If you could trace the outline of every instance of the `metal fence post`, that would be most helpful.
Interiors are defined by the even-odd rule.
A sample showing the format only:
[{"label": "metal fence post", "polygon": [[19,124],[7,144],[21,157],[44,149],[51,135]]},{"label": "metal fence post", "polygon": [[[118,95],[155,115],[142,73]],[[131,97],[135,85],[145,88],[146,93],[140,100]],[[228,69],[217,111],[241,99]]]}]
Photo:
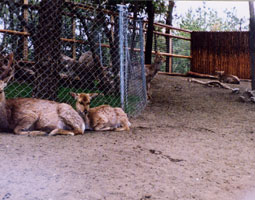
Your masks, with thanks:
[{"label": "metal fence post", "polygon": [[124,42],[124,47],[125,49],[124,54],[125,58],[124,73],[124,102],[125,106],[124,108],[126,111],[127,106],[129,106],[128,97],[128,88],[129,80],[128,82],[129,65],[130,61],[129,57],[129,53],[128,36],[128,25],[127,12],[127,8],[125,5],[124,9],[123,18],[123,24],[124,30],[123,28]]},{"label": "metal fence post", "polygon": [[145,104],[147,101],[147,94],[146,90],[147,92],[146,83],[145,73],[144,62],[144,46],[143,29],[143,18],[139,18],[138,21],[139,25],[139,29],[140,45],[140,50],[141,60],[140,58],[141,64],[141,70],[142,82],[143,92],[144,92],[143,96],[145,99]]},{"label": "metal fence post", "polygon": [[[139,25],[137,20],[133,21],[129,16],[128,5],[118,5],[117,10],[118,16],[108,11],[112,10],[116,10],[116,6],[111,6],[110,10],[103,6],[98,7],[93,5],[88,10],[85,2],[79,4],[79,8],[69,0],[66,3],[74,15],[67,13],[63,13],[62,0],[57,0],[57,7],[56,17],[52,18],[48,18],[48,13],[51,13],[53,1],[45,0],[43,4],[37,1],[21,0],[26,4],[30,4],[25,9],[24,14],[18,21],[12,20],[20,13],[22,9],[21,5],[15,3],[11,9],[7,1],[1,1],[0,6],[6,9],[0,11],[0,15],[6,10],[10,9],[14,16],[7,16],[5,22],[5,26],[14,29],[12,30],[1,30],[6,38],[0,37],[5,47],[4,53],[16,52],[18,58],[22,53],[19,49],[20,45],[24,44],[24,61],[20,60],[20,64],[24,67],[15,70],[15,77],[11,83],[16,88],[5,91],[9,98],[24,97],[31,97],[35,94],[44,99],[50,99],[74,105],[75,100],[70,97],[70,91],[77,93],[84,92],[94,93],[95,92],[104,94],[105,95],[92,101],[92,107],[98,106],[104,104],[108,104],[114,107],[122,107],[125,112],[130,116],[137,116],[146,107],[146,86],[144,64],[143,41],[143,24],[141,20]],[[27,46],[21,38],[27,37],[31,45]],[[23,32],[14,30],[19,26],[21,21],[23,28]],[[40,34],[41,30],[52,31],[52,34]],[[27,27],[34,34],[28,35],[26,29]],[[43,14],[41,18],[34,17],[38,13]],[[58,49],[51,53],[53,47]],[[55,27],[49,30],[53,23]],[[29,61],[26,57],[29,51]],[[53,61],[54,67],[48,61]],[[48,37],[54,35],[49,41]],[[27,26],[32,23],[34,26]],[[4,54],[0,59],[5,58]],[[26,15],[31,12],[31,16]],[[17,42],[18,45],[12,45]],[[16,37],[19,37],[16,42]]]},{"label": "metal fence post", "polygon": [[124,95],[125,91],[124,90],[124,52],[123,47],[124,49],[124,44],[123,40],[124,40],[123,28],[124,20],[123,22],[124,14],[124,5],[118,5],[119,15],[119,45],[120,63],[120,95],[121,105],[122,109],[125,109]]},{"label": "metal fence post", "polygon": [[100,63],[103,67],[103,62],[102,53],[101,40],[101,35],[102,34],[98,33],[99,47],[99,53]]}]

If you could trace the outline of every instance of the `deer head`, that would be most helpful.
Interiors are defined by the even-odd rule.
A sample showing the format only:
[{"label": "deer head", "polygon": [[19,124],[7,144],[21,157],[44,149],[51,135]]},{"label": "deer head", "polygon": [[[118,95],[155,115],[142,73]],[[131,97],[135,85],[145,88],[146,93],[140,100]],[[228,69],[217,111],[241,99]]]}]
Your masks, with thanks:
[{"label": "deer head", "polygon": [[6,87],[8,82],[10,81],[13,76],[13,71],[11,65],[12,67],[13,59],[13,53],[11,53],[11,54],[7,56],[2,58],[0,61],[0,66],[3,70],[2,74],[0,74],[0,101],[6,100],[5,99],[4,92],[4,88]]},{"label": "deer head", "polygon": [[215,74],[221,76],[226,73],[223,71],[215,71]]},{"label": "deer head", "polygon": [[165,57],[156,52],[156,55],[154,61],[154,66],[155,66],[157,71],[159,71],[161,66],[163,63],[164,61],[165,63]]},{"label": "deer head", "polygon": [[76,109],[85,122],[87,128],[91,130],[96,130],[105,131],[110,130],[121,131],[125,131],[123,130],[129,131],[130,129],[131,124],[128,119],[127,114],[120,108],[116,107],[112,107],[109,105],[101,105],[97,107],[94,107],[90,109],[90,100],[99,95],[98,93],[92,93],[88,94],[84,93],[70,93],[76,100]]},{"label": "deer head", "polygon": [[74,93],[72,92],[70,93],[72,97],[76,100],[76,109],[81,115],[81,113],[85,113],[85,114],[89,111],[90,107],[90,103],[93,98],[99,95],[99,93]]},{"label": "deer head", "polygon": [[0,76],[0,80],[1,80],[7,83],[10,81],[13,76],[13,68],[12,70],[13,58],[14,57],[13,53],[12,53],[7,56],[1,59],[0,66],[3,70],[2,74]]}]

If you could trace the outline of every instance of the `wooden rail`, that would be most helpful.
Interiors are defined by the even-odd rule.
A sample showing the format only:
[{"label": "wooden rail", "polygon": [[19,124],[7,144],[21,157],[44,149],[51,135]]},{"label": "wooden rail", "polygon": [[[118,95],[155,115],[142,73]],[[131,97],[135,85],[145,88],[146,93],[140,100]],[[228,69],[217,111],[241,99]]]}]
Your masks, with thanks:
[{"label": "wooden rail", "polygon": [[2,33],[6,33],[14,35],[19,35],[27,36],[31,35],[27,32],[23,32],[11,30],[0,29],[1,34]]},{"label": "wooden rail", "polygon": [[154,31],[155,34],[163,36],[167,36],[167,37],[180,39],[185,40],[191,41],[191,39],[186,37],[171,35],[173,34],[164,33],[156,31]]},{"label": "wooden rail", "polygon": [[[160,23],[154,23],[154,26],[158,27],[162,29],[165,29],[165,33],[157,31],[154,31],[154,34],[166,37],[169,41],[169,46],[168,53],[159,53],[162,55],[166,56],[168,60],[168,66],[166,63],[166,72],[163,73],[166,74],[172,74],[172,65],[173,63],[171,57],[180,58],[189,59],[191,63],[192,56],[181,55],[173,54],[173,46],[172,39],[174,38],[184,40],[191,42],[191,37],[187,37],[172,35],[171,32],[173,30],[190,34],[193,32],[185,29],[184,29],[173,27],[172,26]],[[168,29],[170,33],[167,33]]]},{"label": "wooden rail", "polygon": [[172,26],[160,23],[154,23],[155,26],[157,26],[170,29],[179,31],[188,33],[192,33],[192,31],[184,29],[173,27]]},{"label": "wooden rail", "polygon": [[[171,57],[180,58],[191,59],[192,57],[190,56],[173,54],[171,44],[172,46],[172,39],[174,38],[188,41],[192,40],[188,37],[179,36],[171,34],[171,30],[173,30],[183,32],[190,34],[192,31],[187,30],[175,27],[160,23],[154,23],[154,26],[157,27],[162,28],[160,29],[170,30],[170,33],[165,33],[158,31],[154,31],[154,34],[168,38],[170,46],[169,51],[168,53],[164,52],[157,52],[163,56],[167,56],[169,60],[170,65],[171,63]],[[23,27],[23,31],[8,30],[0,29],[0,33],[3,33],[15,35],[19,35],[24,37],[23,44],[23,59],[26,60],[28,59],[28,38],[30,35],[25,27]],[[83,40],[77,40],[75,37],[76,24],[75,21],[75,16],[69,16],[72,17],[72,38],[61,38],[61,41],[66,42],[73,43],[72,46],[72,55],[74,59],[76,56],[76,45],[77,43],[84,44],[88,44],[88,42]],[[38,6],[36,6],[29,4],[28,0],[22,0],[18,5],[23,7],[23,16],[26,21],[28,20],[28,9],[38,9]],[[87,5],[79,3],[74,3],[69,0],[65,0],[65,4],[69,4],[75,8],[87,10],[95,10],[95,8],[89,5]],[[96,10],[110,15],[112,19],[110,23],[113,23],[113,16],[115,16],[119,14],[117,13],[106,9],[102,9],[96,8]],[[101,44],[101,46],[106,48],[110,48],[110,45],[106,44]],[[169,66],[169,71],[168,71],[170,74],[172,66]],[[136,48],[134,51],[139,51],[141,50]],[[144,25],[144,30],[145,34],[146,34],[146,30]],[[148,21],[144,21],[145,26]],[[63,15],[67,15],[64,12]],[[132,16],[128,18],[132,19]],[[152,53],[155,54],[154,50]],[[1,3],[3,1],[1,0],[0,0]]]}]

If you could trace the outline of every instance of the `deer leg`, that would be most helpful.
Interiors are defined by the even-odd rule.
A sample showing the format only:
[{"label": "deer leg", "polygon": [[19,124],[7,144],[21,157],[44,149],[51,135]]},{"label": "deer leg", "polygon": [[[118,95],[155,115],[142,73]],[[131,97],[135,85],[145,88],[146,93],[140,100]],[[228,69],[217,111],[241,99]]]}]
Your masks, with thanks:
[{"label": "deer leg", "polygon": [[131,123],[127,120],[125,119],[126,120],[122,120],[121,123],[121,127],[115,128],[115,131],[130,131],[129,125],[130,127]]},{"label": "deer leg", "polygon": [[123,126],[125,127],[120,127],[113,129],[116,131],[129,131],[131,129],[127,126]]},{"label": "deer leg", "polygon": [[152,96],[150,88],[150,83],[147,83],[147,99],[150,100],[152,99]]},{"label": "deer leg", "polygon": [[56,129],[52,130],[49,134],[49,136],[62,135],[69,135],[73,136],[76,134],[74,132],[62,129]]},{"label": "deer leg", "polygon": [[85,124],[81,116],[75,111],[70,110],[69,107],[64,107],[64,104],[62,108],[61,106],[59,109],[59,116],[63,121],[64,123],[70,127],[71,127],[71,130],[56,129],[52,131],[51,131],[50,135],[54,135],[58,134],[65,135],[74,135],[83,134],[85,130]]},{"label": "deer leg", "polygon": [[24,118],[24,119],[20,121],[18,125],[15,127],[14,132],[15,134],[22,135],[38,136],[42,136],[47,135],[47,133],[43,131],[36,131],[34,130],[30,131],[31,128],[32,130],[35,123],[36,123],[37,119],[31,118]]},{"label": "deer leg", "polygon": [[120,119],[120,127],[115,128],[114,130],[117,131],[130,131],[130,128],[128,128],[132,125],[131,124],[128,119],[126,115],[126,114],[123,116],[118,116]]},{"label": "deer leg", "polygon": [[96,131],[104,131],[113,130],[113,128],[109,126],[105,126],[105,124],[100,124],[96,125],[93,129]]}]

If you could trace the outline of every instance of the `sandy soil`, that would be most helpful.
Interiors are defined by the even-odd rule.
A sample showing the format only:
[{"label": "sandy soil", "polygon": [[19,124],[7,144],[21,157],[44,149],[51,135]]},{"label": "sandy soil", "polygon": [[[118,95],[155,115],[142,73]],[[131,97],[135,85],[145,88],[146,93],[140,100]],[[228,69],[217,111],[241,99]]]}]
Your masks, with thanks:
[{"label": "sandy soil", "polygon": [[[170,77],[158,75],[152,84],[153,94],[153,101],[139,117],[131,120],[133,126],[131,132],[89,132],[82,136],[30,137],[1,133],[0,138],[0,200],[102,200],[196,200],[255,200],[255,134],[255,104],[239,102],[239,96],[224,89],[210,88],[194,83],[188,83],[184,77]],[[247,82],[242,82],[239,87],[243,91],[251,85]]]}]

